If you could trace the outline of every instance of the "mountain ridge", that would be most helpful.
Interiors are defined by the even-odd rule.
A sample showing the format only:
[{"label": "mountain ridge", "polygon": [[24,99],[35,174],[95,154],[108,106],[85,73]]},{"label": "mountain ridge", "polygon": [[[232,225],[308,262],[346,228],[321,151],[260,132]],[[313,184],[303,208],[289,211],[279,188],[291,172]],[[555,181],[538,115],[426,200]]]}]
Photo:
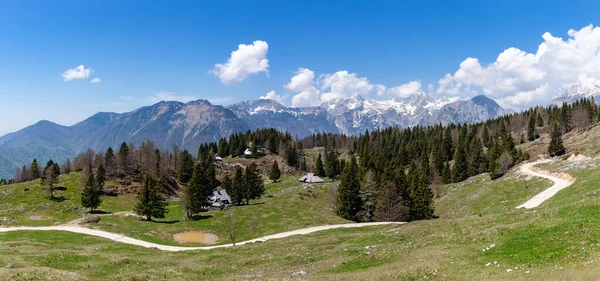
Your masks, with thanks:
[{"label": "mountain ridge", "polygon": [[465,123],[479,122],[502,115],[505,111],[494,101],[484,96],[462,101],[455,98],[436,98],[425,95],[415,95],[404,98],[385,101],[378,101],[358,95],[345,99],[332,100],[315,107],[294,108],[266,99],[242,101],[228,106],[215,105],[204,99],[184,103],[175,101],[163,101],[125,113],[99,112],[71,126],[64,126],[45,120],[40,121],[21,130],[0,137],[0,177],[7,178],[12,176],[16,168],[29,164],[35,158],[44,163],[49,159],[61,162],[88,148],[101,151],[111,147],[116,148],[123,142],[140,144],[150,138],[159,148],[171,148],[175,145],[190,150],[193,154],[200,143],[217,141],[232,134],[263,128],[274,128],[281,131],[287,131],[294,136],[301,138],[316,133],[339,133],[353,135],[392,126],[403,128],[456,122]]}]

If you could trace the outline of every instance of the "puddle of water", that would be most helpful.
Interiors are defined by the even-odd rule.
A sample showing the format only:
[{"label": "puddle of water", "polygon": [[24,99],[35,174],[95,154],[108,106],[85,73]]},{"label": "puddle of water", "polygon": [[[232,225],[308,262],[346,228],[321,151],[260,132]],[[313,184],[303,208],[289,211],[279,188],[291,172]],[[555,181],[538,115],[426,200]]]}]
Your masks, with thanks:
[{"label": "puddle of water", "polygon": [[180,233],[174,235],[175,242],[176,241],[180,243],[194,243],[211,244],[215,244],[218,240],[218,236],[215,235],[211,233],[200,232],[194,231],[190,231],[186,232]]},{"label": "puddle of water", "polygon": [[46,216],[30,216],[30,219],[33,220],[49,220],[50,218]]}]

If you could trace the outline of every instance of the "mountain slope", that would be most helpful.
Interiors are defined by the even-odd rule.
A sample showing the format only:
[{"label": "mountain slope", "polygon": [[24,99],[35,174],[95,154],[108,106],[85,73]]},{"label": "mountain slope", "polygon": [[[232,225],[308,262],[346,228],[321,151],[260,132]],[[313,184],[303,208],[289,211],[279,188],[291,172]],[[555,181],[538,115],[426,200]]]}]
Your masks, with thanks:
[{"label": "mountain slope", "polygon": [[561,106],[564,103],[572,103],[583,98],[588,98],[588,99],[593,97],[598,104],[600,101],[600,86],[591,84],[574,84],[565,89],[563,94],[550,102],[551,105]]},{"label": "mountain slope", "polygon": [[30,163],[34,157],[44,164],[49,158],[61,162],[88,148],[101,151],[111,146],[116,149],[122,142],[140,144],[150,138],[159,148],[171,148],[175,145],[190,150],[193,154],[200,143],[217,141],[232,134],[260,128],[273,128],[283,131],[287,131],[300,138],[316,133],[324,132],[357,135],[369,130],[381,129],[392,126],[403,128],[453,122],[468,123],[478,122],[504,114],[504,110],[492,100],[484,96],[479,96],[467,101],[447,98],[436,98],[421,94],[401,99],[378,101],[357,95],[347,99],[330,100],[317,107],[299,108],[289,108],[271,100],[259,100],[243,101],[227,107],[213,105],[204,99],[187,103],[175,102],[162,102],[122,114],[102,112],[96,114],[81,122],[69,127],[43,121],[19,131],[0,137],[0,177],[8,178],[12,176],[16,168]]}]

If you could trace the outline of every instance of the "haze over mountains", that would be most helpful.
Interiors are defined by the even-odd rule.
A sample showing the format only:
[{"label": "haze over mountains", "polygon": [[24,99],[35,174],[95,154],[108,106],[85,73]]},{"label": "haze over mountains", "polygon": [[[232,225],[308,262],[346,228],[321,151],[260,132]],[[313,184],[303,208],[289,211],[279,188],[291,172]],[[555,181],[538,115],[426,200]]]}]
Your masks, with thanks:
[{"label": "haze over mountains", "polygon": [[[160,148],[171,148],[175,145],[190,150],[193,154],[200,143],[215,141],[235,133],[262,128],[275,128],[281,131],[287,131],[300,138],[319,132],[341,133],[351,135],[357,135],[369,130],[394,126],[404,128],[422,125],[457,123],[475,123],[506,114],[505,110],[494,101],[484,96],[477,96],[468,100],[459,100],[455,98],[436,98],[423,94],[416,94],[403,99],[398,98],[386,101],[379,101],[356,95],[346,99],[336,99],[328,101],[316,107],[290,108],[268,99],[244,101],[228,106],[213,105],[206,100],[199,100],[186,103],[164,101],[123,114],[100,112],[83,121],[72,126],[63,126],[47,121],[42,121],[16,132],[0,137],[0,177],[9,178],[13,176],[15,169],[29,163],[35,158],[44,163],[50,158],[61,162],[88,148],[100,151],[106,149],[110,146],[117,147],[123,142],[139,144],[150,138]],[[564,95],[555,99],[553,103],[571,102],[582,97],[600,96],[600,87],[593,85],[573,85],[566,90]]]}]

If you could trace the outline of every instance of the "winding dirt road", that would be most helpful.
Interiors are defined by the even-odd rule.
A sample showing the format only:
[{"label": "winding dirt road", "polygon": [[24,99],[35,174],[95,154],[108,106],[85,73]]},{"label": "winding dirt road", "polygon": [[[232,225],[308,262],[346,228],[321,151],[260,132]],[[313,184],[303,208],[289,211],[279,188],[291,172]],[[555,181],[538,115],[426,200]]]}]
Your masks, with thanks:
[{"label": "winding dirt road", "polygon": [[561,190],[571,185],[572,182],[550,175],[539,173],[531,170],[532,166],[553,161],[546,159],[524,164],[520,167],[520,171],[526,174],[551,180],[554,184],[550,187],[542,192],[538,194],[526,202],[515,208],[522,208],[529,209],[537,207],[545,201],[553,196]]},{"label": "winding dirt road", "polygon": [[[203,250],[209,250],[217,248],[232,247],[233,244],[199,247],[187,247],[173,246],[157,244],[136,239],[122,235],[100,230],[93,229],[70,224],[72,225],[62,225],[43,227],[8,227],[4,228],[0,227],[0,233],[14,231],[64,231],[95,236],[112,240],[117,242],[149,248],[154,248],[165,251],[177,252],[178,251]],[[372,223],[358,223],[318,226],[276,234],[238,243],[235,246],[258,242],[263,242],[268,240],[284,238],[295,235],[302,235],[325,230],[341,228],[354,228],[394,224],[399,225],[405,222],[376,222]]]}]

